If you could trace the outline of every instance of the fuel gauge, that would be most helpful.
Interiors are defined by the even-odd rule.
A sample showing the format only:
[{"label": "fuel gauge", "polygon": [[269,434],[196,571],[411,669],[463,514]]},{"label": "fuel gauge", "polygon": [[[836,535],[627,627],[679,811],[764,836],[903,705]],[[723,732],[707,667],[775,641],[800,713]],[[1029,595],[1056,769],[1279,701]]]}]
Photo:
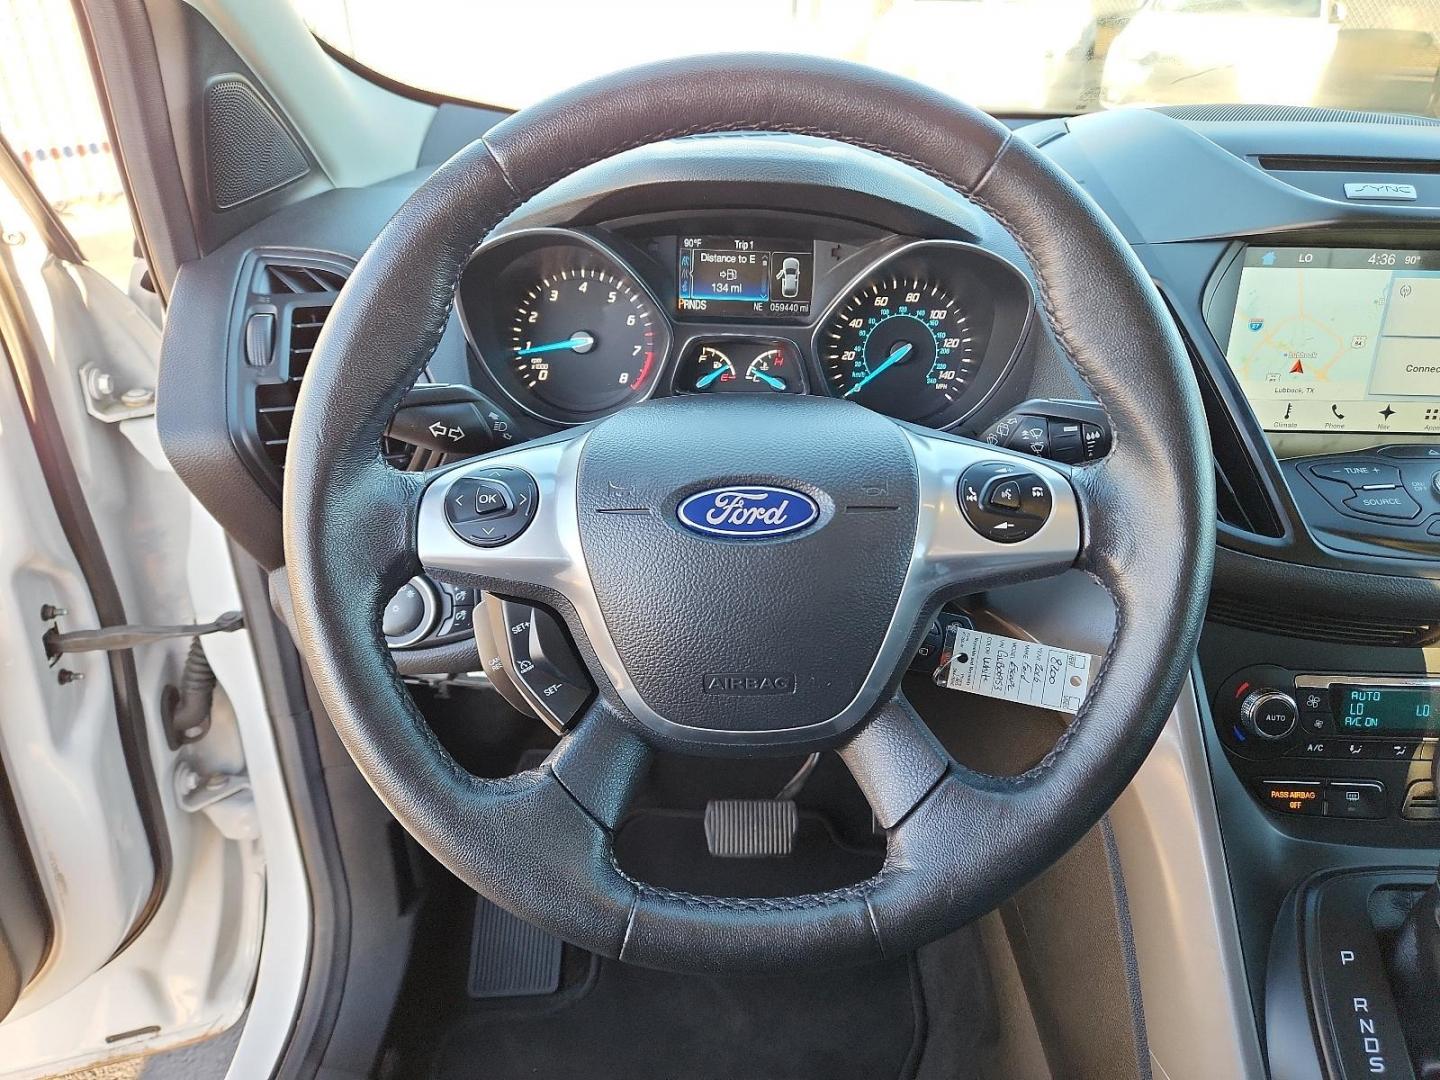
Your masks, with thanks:
[{"label": "fuel gauge", "polygon": [[734,364],[726,353],[712,346],[705,346],[701,350],[695,362],[696,376],[693,383],[693,389],[702,392],[713,392],[721,390],[717,383],[736,381],[736,372]]}]

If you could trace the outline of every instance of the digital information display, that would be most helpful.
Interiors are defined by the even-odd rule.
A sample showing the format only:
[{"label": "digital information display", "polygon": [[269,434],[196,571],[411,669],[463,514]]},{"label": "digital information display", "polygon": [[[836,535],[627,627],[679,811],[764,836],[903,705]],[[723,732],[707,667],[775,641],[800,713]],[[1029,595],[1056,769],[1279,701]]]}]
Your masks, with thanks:
[{"label": "digital information display", "polygon": [[1440,251],[1274,247],[1251,246],[1245,254],[1226,357],[1265,431],[1440,434]]},{"label": "digital information display", "polygon": [[1362,685],[1333,684],[1331,688],[1333,710],[1340,734],[1412,735],[1419,736],[1436,734],[1440,724],[1440,689]]},{"label": "digital information display", "polygon": [[726,317],[809,317],[811,310],[813,285],[814,251],[801,244],[751,238],[680,237],[677,253],[677,311],[682,314],[702,314]]}]

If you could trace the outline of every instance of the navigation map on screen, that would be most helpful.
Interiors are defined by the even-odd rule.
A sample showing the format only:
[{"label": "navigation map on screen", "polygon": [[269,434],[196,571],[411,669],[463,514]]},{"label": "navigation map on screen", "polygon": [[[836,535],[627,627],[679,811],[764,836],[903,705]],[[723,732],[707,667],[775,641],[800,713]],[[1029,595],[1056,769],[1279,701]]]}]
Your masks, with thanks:
[{"label": "navigation map on screen", "polygon": [[1271,431],[1440,434],[1440,252],[1363,249],[1292,248],[1251,246],[1246,252],[1226,357],[1264,429]]}]

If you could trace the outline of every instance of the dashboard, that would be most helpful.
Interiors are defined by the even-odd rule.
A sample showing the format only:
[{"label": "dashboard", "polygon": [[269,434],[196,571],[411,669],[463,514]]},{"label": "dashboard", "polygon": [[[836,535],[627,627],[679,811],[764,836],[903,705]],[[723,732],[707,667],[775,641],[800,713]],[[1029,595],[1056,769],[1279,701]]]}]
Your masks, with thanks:
[{"label": "dashboard", "polygon": [[[1239,107],[1187,110],[1130,109],[1016,127],[1095,199],[1159,289],[1191,358],[1210,427],[1219,519],[1212,602],[1198,660],[1205,747],[1236,909],[1250,998],[1260,1018],[1276,911],[1302,877],[1377,861],[1434,863],[1430,829],[1440,812],[1429,778],[1440,719],[1440,194],[1433,121]],[[437,409],[408,436],[392,423],[400,467],[425,469],[504,441],[536,438],[665,395],[831,395],[912,422],[1071,463],[1103,458],[1111,435],[1103,408],[1070,362],[1043,308],[1034,269],[1008,230],[956,193],[897,162],[812,138],[747,133],[679,139],[595,164],[521,207],[473,254],[459,281],[455,315],[407,405]],[[280,209],[183,270],[170,304],[159,398],[161,440],[185,483],[262,567],[284,576],[279,505],[287,431],[310,348],[349,271],[387,219],[457,141],[413,173],[365,189],[333,190]],[[398,668],[409,675],[475,670],[475,596],[463,587],[417,580],[386,615]],[[1411,195],[1403,201],[1351,197],[1376,182]],[[414,455],[429,429],[458,444]],[[459,443],[473,419],[492,442]],[[1165,542],[1136,522],[1137,542]]]},{"label": "dashboard", "polygon": [[849,400],[903,420],[945,429],[966,420],[989,397],[1014,362],[1031,319],[1032,301],[1028,280],[1010,262],[970,242],[874,235],[843,222],[805,215],[732,215],[687,215],[590,229],[534,228],[502,234],[478,250],[461,276],[458,304],[468,343],[509,404],[543,423],[559,425],[583,424],[655,395],[822,394]]}]

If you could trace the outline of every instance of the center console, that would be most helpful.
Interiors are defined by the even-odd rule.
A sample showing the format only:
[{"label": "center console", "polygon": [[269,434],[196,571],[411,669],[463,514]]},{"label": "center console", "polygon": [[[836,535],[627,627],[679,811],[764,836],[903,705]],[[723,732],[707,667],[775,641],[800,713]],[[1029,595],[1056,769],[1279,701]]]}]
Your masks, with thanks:
[{"label": "center console", "polygon": [[1272,1077],[1281,1080],[1440,1076],[1440,928],[1434,922],[1440,813],[1434,777],[1440,728],[1440,653],[1426,647],[1436,636],[1414,605],[1325,593],[1319,571],[1344,568],[1347,586],[1401,576],[1433,577],[1440,562],[1440,250],[1262,242],[1232,245],[1208,282],[1204,317],[1221,352],[1209,366],[1271,484],[1279,526],[1266,537],[1241,537],[1251,553],[1316,572],[1294,597],[1273,592],[1214,609],[1202,650],[1216,791],[1251,986]]}]

